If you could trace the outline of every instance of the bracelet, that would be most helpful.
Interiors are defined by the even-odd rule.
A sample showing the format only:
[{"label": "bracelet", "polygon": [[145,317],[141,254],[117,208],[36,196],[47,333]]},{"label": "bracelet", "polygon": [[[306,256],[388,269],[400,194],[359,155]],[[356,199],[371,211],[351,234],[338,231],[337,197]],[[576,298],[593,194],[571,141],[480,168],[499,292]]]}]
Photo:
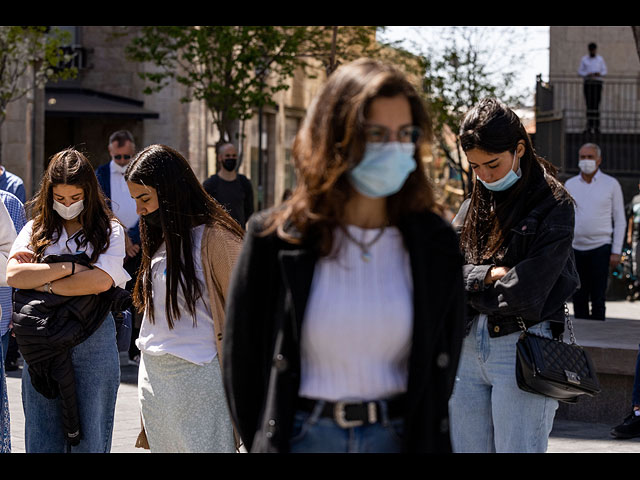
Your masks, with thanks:
[{"label": "bracelet", "polygon": [[71,275],[73,275],[75,272],[75,262],[71,262],[72,264],[72,271]]},{"label": "bracelet", "polygon": [[44,290],[42,291],[48,291],[48,293],[53,294],[51,282],[48,282],[44,284]]}]

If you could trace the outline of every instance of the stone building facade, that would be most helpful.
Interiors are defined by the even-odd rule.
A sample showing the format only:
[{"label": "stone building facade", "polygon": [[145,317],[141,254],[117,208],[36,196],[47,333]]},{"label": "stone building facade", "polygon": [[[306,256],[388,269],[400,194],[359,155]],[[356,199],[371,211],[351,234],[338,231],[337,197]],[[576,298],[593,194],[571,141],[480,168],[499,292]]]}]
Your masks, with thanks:
[{"label": "stone building facade", "polygon": [[[206,107],[202,101],[180,102],[186,87],[174,81],[159,92],[148,95],[143,93],[144,83],[138,74],[155,67],[151,65],[126,60],[124,50],[137,27],[95,26],[60,27],[72,33],[74,49],[78,52],[79,75],[75,79],[49,84],[45,90],[36,90],[32,95],[10,104],[7,117],[1,133],[3,164],[7,169],[24,179],[28,198],[37,190],[43,172],[51,155],[67,147],[74,147],[84,152],[95,167],[108,162],[107,141],[113,131],[124,128],[133,132],[138,150],[156,142],[172,146],[187,158],[201,182],[216,171],[214,146],[219,137]],[[309,103],[324,80],[322,73],[313,80],[298,72],[290,81],[290,89],[276,93],[276,108],[266,107],[262,111],[263,149],[262,207],[267,207],[279,202],[285,189],[293,186],[295,182],[290,159],[291,144]],[[243,154],[240,171],[252,180],[256,193],[256,204],[259,198],[257,173],[258,151],[258,110],[244,126],[245,136],[239,147]]]}]

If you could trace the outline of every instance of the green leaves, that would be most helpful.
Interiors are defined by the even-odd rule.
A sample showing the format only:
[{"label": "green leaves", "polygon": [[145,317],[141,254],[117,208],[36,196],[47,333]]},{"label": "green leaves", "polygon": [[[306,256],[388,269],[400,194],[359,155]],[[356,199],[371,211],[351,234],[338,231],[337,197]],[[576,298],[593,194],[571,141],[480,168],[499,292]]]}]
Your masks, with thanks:
[{"label": "green leaves", "polygon": [[69,41],[68,32],[62,32],[56,29],[52,31],[48,26],[0,26],[0,124],[5,118],[8,104],[21,98],[34,88],[42,88],[49,81],[54,81],[71,78],[77,74],[77,68],[70,66],[71,56],[63,48]]},{"label": "green leaves", "polygon": [[165,86],[171,78],[188,87],[188,91],[182,100],[187,101],[195,99],[204,101],[212,113],[216,124],[222,134],[229,133],[232,121],[249,118],[254,108],[273,103],[272,97],[275,92],[288,88],[287,80],[301,62],[297,53],[304,36],[300,27],[274,26],[144,26],[126,49],[126,54],[130,59],[142,62],[148,62],[156,67],[154,71],[144,72],[139,75],[149,83],[144,92],[157,91]]},{"label": "green leaves", "polygon": [[381,47],[375,40],[376,27],[361,26],[347,27],[322,26],[144,26],[124,51],[129,59],[147,63],[153,67],[139,75],[148,82],[144,93],[154,92],[164,88],[172,78],[189,88],[182,101],[201,100],[206,103],[222,136],[226,133],[229,138],[233,121],[251,118],[254,109],[273,103],[273,94],[289,88],[289,81],[297,68],[317,67],[319,61],[329,75],[340,63],[365,55],[375,55]]}]

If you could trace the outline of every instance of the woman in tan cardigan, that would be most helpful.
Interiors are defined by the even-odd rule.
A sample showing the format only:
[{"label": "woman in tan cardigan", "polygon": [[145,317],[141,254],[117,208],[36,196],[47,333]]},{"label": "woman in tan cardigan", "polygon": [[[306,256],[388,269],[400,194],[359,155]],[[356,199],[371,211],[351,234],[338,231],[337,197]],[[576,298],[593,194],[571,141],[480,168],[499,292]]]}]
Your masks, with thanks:
[{"label": "woman in tan cardigan", "polygon": [[230,275],[241,245],[243,231],[221,206],[206,193],[183,156],[172,148],[162,145],[151,145],[138,154],[124,175],[141,219],[142,261],[134,291],[134,303],[143,314],[141,329],[136,343],[141,352],[138,384],[140,405],[144,430],[151,452],[235,452],[233,431],[221,380],[220,359],[225,297]]}]

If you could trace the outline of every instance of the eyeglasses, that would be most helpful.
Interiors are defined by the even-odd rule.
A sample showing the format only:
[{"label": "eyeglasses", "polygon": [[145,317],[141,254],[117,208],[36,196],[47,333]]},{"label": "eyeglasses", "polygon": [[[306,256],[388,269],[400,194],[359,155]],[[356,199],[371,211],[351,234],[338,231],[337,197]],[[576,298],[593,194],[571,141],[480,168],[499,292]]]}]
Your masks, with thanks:
[{"label": "eyeglasses", "polygon": [[120,160],[124,158],[125,160],[129,160],[131,157],[131,155],[123,155],[119,154],[117,155],[112,155],[112,158],[118,160]]},{"label": "eyeglasses", "polygon": [[[392,131],[385,126],[369,124],[365,126],[365,134],[367,142],[384,143],[389,141]],[[401,128],[395,132],[397,141],[403,143],[416,143],[422,134],[422,130],[418,126],[409,125]]]}]

